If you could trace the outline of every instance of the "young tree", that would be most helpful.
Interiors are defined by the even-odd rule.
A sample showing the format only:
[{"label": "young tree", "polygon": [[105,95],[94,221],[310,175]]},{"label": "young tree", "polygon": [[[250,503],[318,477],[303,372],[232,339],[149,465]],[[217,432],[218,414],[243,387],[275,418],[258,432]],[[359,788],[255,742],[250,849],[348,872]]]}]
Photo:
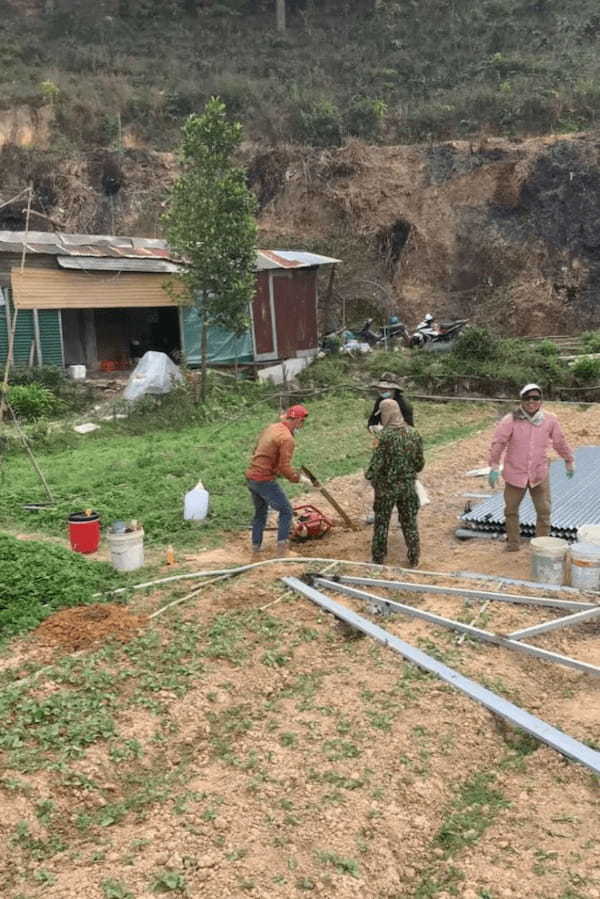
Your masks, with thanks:
[{"label": "young tree", "polygon": [[180,152],[182,172],[172,189],[168,208],[163,218],[169,245],[182,256],[186,264],[180,280],[183,291],[179,294],[183,302],[192,302],[199,307],[201,322],[201,366],[202,374],[201,399],[206,400],[207,333],[209,324],[220,324],[239,334],[247,324],[249,304],[255,293],[256,237],[255,198],[246,185],[244,171],[233,163],[233,155],[241,141],[241,124],[227,120],[225,105],[217,98],[212,98],[206,105],[203,113],[189,116],[183,127],[183,139]]}]

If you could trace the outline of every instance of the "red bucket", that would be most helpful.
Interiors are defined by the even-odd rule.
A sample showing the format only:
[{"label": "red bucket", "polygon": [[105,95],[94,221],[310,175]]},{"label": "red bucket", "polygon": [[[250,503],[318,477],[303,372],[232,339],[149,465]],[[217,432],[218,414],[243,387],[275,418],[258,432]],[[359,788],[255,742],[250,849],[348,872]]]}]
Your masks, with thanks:
[{"label": "red bucket", "polygon": [[69,525],[69,536],[71,548],[75,551],[80,553],[87,554],[96,552],[98,548],[100,540],[100,522],[99,515],[92,511],[88,516],[83,512],[71,514],[68,519]]}]

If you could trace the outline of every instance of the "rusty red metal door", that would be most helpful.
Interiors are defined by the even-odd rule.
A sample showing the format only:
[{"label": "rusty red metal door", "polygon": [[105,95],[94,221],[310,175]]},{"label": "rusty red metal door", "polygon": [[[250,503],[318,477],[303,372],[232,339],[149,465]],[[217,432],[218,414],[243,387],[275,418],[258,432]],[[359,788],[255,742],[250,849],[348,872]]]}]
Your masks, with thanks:
[{"label": "rusty red metal door", "polygon": [[278,358],[295,357],[299,351],[316,349],[318,345],[316,282],[316,269],[305,269],[297,271],[273,274],[274,301],[278,354]]}]

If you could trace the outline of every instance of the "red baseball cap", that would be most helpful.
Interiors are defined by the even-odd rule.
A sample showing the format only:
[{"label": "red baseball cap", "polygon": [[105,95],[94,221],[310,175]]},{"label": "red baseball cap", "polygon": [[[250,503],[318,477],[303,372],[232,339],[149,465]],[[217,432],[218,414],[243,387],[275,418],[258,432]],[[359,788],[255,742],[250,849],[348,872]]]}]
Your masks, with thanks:
[{"label": "red baseball cap", "polygon": [[298,404],[290,407],[286,410],[285,414],[285,418],[292,419],[302,419],[306,418],[309,414],[307,409],[302,405]]}]

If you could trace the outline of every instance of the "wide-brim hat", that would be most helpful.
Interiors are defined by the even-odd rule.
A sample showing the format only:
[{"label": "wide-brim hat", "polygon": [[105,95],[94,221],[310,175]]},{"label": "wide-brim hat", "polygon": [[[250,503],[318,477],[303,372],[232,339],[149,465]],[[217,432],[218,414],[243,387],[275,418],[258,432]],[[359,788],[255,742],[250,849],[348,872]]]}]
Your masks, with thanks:
[{"label": "wide-brim hat", "polygon": [[404,386],[397,379],[393,372],[383,372],[380,379],[370,385],[373,388],[387,390],[395,390],[404,391]]}]

